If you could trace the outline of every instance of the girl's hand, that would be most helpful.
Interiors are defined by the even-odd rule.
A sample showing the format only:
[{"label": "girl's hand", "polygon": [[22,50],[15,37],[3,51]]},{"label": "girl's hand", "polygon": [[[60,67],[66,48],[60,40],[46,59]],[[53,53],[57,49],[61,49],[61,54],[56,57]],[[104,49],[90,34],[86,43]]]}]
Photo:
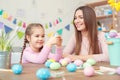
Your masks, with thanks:
[{"label": "girl's hand", "polygon": [[56,39],[56,45],[59,46],[57,47],[62,46],[62,40],[61,36],[57,36]]},{"label": "girl's hand", "polygon": [[53,36],[48,40],[49,41],[45,44],[52,46],[53,45],[61,46],[62,42],[61,36],[55,36],[57,37]]}]

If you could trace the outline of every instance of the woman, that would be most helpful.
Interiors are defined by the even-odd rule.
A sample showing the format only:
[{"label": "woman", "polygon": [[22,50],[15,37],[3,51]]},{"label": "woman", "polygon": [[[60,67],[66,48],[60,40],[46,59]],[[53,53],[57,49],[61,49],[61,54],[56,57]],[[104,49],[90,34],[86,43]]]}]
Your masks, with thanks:
[{"label": "woman", "polygon": [[94,58],[97,61],[107,61],[109,60],[108,55],[107,45],[105,41],[106,41],[104,35],[104,33],[102,32],[98,32],[97,27],[96,17],[95,13],[93,9],[87,6],[80,6],[82,7],[78,7],[75,11],[73,22],[75,29],[75,35],[72,36],[68,43],[63,52],[63,57],[67,57],[71,58],[71,60],[81,59],[81,60],[85,61],[90,58]]}]

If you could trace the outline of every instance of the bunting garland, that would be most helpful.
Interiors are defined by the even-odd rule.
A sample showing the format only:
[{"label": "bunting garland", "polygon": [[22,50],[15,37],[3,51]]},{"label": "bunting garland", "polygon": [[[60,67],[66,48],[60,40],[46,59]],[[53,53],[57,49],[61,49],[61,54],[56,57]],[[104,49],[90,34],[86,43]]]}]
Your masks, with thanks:
[{"label": "bunting garland", "polygon": [[[15,25],[16,25],[25,29],[26,27],[26,22],[24,22],[20,20],[16,19],[18,18],[12,18],[14,17],[10,15],[2,9],[0,9],[0,16],[2,16],[2,18],[6,19],[11,22]],[[57,20],[56,18],[55,21],[51,22],[45,24],[45,29],[48,29],[53,27],[54,25],[54,27],[61,23],[62,21],[62,20],[59,16]],[[70,24],[72,23],[68,24],[63,28],[60,29],[55,32],[51,32],[46,35],[49,37],[51,36],[55,33],[59,33],[57,34],[62,35],[63,31],[63,29],[67,29],[65,30],[70,31]],[[12,31],[13,29],[6,25],[4,25],[5,32],[8,33]],[[20,32],[17,32],[18,37],[20,40],[23,36],[23,33],[19,31]],[[3,25],[0,21],[0,29],[2,25]]]},{"label": "bunting garland", "polygon": [[1,30],[4,26],[4,25],[1,21],[0,23],[0,28]]},{"label": "bunting garland", "polygon": [[3,11],[4,10],[0,10],[0,15],[2,15]]},{"label": "bunting garland", "polygon": [[[7,34],[13,31],[14,29],[13,30],[10,26],[6,25],[2,22],[0,22],[0,29],[4,29],[4,32]],[[21,39],[23,37],[24,33],[25,32],[20,31],[16,31],[18,32],[16,33],[18,38]]]},{"label": "bunting garland", "polygon": [[70,29],[70,25],[69,24],[65,26],[65,29],[69,31]]},{"label": "bunting garland", "polygon": [[13,29],[6,25],[4,25],[4,29],[6,34],[12,31]]},{"label": "bunting garland", "polygon": [[21,39],[24,35],[24,33],[20,31],[18,31],[17,34],[19,39]]},{"label": "bunting garland", "polygon": [[62,35],[63,29],[59,29],[58,31],[57,29],[57,33],[60,35]]},{"label": "bunting garland", "polygon": [[49,37],[49,38],[54,35],[54,32],[51,32],[46,35]]}]

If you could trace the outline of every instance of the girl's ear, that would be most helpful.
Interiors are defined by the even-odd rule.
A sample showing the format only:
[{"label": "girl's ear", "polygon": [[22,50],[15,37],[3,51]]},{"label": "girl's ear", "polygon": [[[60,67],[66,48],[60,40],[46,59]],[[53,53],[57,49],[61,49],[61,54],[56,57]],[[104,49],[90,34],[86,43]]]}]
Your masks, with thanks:
[{"label": "girl's ear", "polygon": [[26,38],[29,42],[30,40],[30,36],[28,35],[26,35]]}]

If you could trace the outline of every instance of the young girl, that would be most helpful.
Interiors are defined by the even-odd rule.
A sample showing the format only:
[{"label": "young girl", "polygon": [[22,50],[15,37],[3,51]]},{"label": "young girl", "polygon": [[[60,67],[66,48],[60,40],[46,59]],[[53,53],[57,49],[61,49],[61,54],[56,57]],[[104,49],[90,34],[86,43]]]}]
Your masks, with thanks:
[{"label": "young girl", "polygon": [[105,36],[104,38],[104,33],[102,32],[98,32],[97,27],[96,17],[95,13],[93,9],[87,6],[80,6],[82,7],[78,7],[75,12],[73,21],[75,29],[75,33],[72,37],[68,43],[68,44],[65,48],[63,52],[65,54],[62,56],[67,57],[68,57],[72,59],[73,61],[77,59],[81,59],[81,60],[85,61],[90,58],[94,58],[97,61],[109,61],[108,52],[107,45],[105,41],[106,41]]},{"label": "young girl", "polygon": [[[51,37],[45,44],[46,45],[42,45],[44,44],[44,38],[45,34],[44,29],[42,25],[38,23],[32,23],[28,25],[25,32],[25,36],[23,50],[21,57],[22,64],[23,63],[41,63],[39,64],[45,63],[45,61],[49,58],[51,58],[57,61],[59,61],[59,60],[62,56],[62,40],[60,36],[55,37]],[[52,45],[56,45],[56,51],[53,55],[53,53],[51,53],[51,49]],[[26,46],[26,42],[27,43],[29,44],[27,48]]]}]

